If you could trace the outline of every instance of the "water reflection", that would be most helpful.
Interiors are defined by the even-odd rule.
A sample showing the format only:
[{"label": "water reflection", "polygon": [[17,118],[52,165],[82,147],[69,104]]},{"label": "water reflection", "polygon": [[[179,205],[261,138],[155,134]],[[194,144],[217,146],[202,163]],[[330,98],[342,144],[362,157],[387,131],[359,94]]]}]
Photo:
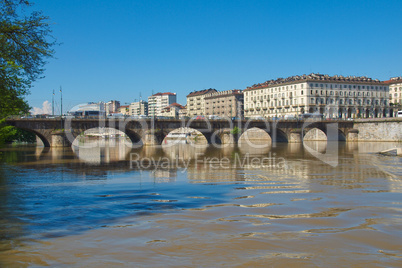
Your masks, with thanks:
[{"label": "water reflection", "polygon": [[108,163],[118,161],[126,160],[129,153],[131,149],[128,145],[125,137],[121,137],[110,139],[94,138],[90,138],[86,137],[81,140],[78,139],[73,143],[72,148],[73,152],[82,160],[88,163],[95,164]]},{"label": "water reflection", "polygon": [[189,161],[193,159],[196,159],[203,156],[209,146],[207,144],[194,146],[189,144],[173,144],[175,145],[170,145],[162,146],[164,154],[171,160],[174,161],[178,160],[179,161]]},{"label": "water reflection", "polygon": [[[202,150],[187,146],[161,148],[149,146],[138,149],[119,147],[93,151],[87,154],[103,155],[86,161],[80,147],[77,154],[67,149],[10,148],[2,150],[2,163],[0,167],[0,237],[0,266],[34,266],[71,264],[85,266],[104,265],[105,256],[109,259],[140,266],[146,263],[152,266],[163,266],[164,262],[154,255],[156,246],[160,252],[166,252],[182,261],[183,249],[188,256],[203,256],[195,263],[201,266],[215,266],[223,258],[227,265],[257,266],[261,263],[247,261],[252,259],[260,260],[269,256],[270,263],[279,259],[284,266],[289,266],[300,260],[311,266],[325,266],[327,257],[339,258],[341,253],[347,261],[341,266],[359,266],[363,258],[375,261],[379,254],[392,264],[396,264],[401,236],[396,230],[400,227],[402,158],[363,153],[375,149],[393,146],[388,143],[380,145],[339,143],[338,166],[332,166],[311,154],[302,144],[278,144],[267,151],[233,146],[218,149],[210,146]],[[155,163],[146,167],[130,168],[130,154],[135,154],[139,160],[145,159],[169,161],[170,165],[160,166]],[[309,148],[325,154],[331,144],[311,143]],[[176,266],[191,266],[185,259]],[[109,150],[124,150],[122,155]],[[388,253],[372,254],[381,250]],[[186,162],[188,166],[174,164]],[[86,251],[91,257],[82,255]],[[29,247],[23,244],[29,240]],[[244,251],[245,244],[249,250]]]},{"label": "water reflection", "polygon": [[252,145],[254,144],[243,143],[238,145],[241,153],[243,154],[247,154],[251,156],[261,156],[267,154],[268,154],[272,147],[270,146],[261,146],[257,147]]},{"label": "water reflection", "polygon": [[314,151],[320,153],[325,153],[326,151],[328,142],[326,141],[318,141],[306,140],[303,142],[303,146],[313,150]]}]

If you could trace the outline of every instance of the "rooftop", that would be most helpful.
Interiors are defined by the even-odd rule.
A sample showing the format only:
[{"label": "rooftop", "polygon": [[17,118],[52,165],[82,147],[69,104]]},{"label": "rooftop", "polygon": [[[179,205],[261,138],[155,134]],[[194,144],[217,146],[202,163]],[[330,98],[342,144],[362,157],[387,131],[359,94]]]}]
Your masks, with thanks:
[{"label": "rooftop", "polygon": [[394,77],[390,78],[391,79],[383,82],[386,84],[391,84],[402,83],[402,77]]},{"label": "rooftop", "polygon": [[382,84],[381,80],[369,78],[365,76],[346,76],[338,75],[330,76],[326,74],[312,73],[313,74],[305,75],[306,74],[293,76],[286,78],[279,78],[275,80],[269,80],[263,83],[255,84],[244,90],[249,90],[269,87],[284,84],[288,84],[310,81],[336,82],[351,83],[375,83]]},{"label": "rooftop", "polygon": [[208,93],[217,92],[217,90],[216,89],[208,88],[210,89],[206,89],[198,91],[194,91],[187,95],[187,97],[197,96],[199,95],[203,95]]},{"label": "rooftop", "polygon": [[152,96],[156,96],[169,95],[174,95],[172,96],[176,95],[176,93],[166,92],[162,93],[157,93],[152,95]]}]

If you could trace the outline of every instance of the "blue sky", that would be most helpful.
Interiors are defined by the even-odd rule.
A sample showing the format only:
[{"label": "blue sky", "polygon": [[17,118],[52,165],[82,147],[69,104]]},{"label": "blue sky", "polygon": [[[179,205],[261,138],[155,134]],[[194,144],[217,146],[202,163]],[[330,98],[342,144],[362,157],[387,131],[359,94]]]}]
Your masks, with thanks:
[{"label": "blue sky", "polygon": [[46,66],[45,77],[35,83],[27,99],[32,107],[42,107],[44,101],[52,101],[52,89],[56,90],[56,112],[60,104],[60,85],[63,90],[63,111],[83,102],[118,100],[124,105],[139,99],[140,95],[145,99],[154,92],[176,92],[179,104],[186,104],[186,95],[192,91],[213,87],[218,90],[243,89],[250,85],[272,79],[315,72],[333,75],[362,75],[383,80],[402,75],[402,15],[402,1],[277,1],[197,0],[136,1],[124,0],[115,1],[99,0],[34,0],[36,9],[42,10],[51,19],[53,34],[62,45],[55,47],[56,53]]}]

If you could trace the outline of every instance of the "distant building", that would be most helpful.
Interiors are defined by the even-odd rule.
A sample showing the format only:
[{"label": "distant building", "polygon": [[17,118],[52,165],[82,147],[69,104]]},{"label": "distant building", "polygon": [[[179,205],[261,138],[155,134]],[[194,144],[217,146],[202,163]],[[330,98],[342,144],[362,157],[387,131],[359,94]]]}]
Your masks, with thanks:
[{"label": "distant building", "polygon": [[119,112],[120,104],[120,102],[115,100],[112,100],[108,102],[105,105],[105,110],[107,115],[114,113]]},{"label": "distant building", "polygon": [[280,117],[296,117],[301,114],[317,112],[322,114],[326,118],[367,118],[386,117],[390,115],[389,102],[389,87],[385,84],[377,79],[373,79],[365,77],[339,76],[332,76],[313,73],[309,75],[294,76],[283,79],[270,80],[260,84],[256,84],[244,90],[244,115],[247,117],[262,116],[267,118]]},{"label": "distant building", "polygon": [[89,103],[85,103],[77,105],[67,112],[69,115],[78,116],[106,116],[105,107],[105,103],[103,102],[93,103],[95,102],[87,102]]},{"label": "distant building", "polygon": [[187,105],[182,108],[184,109],[180,109],[179,112],[179,119],[186,118],[187,116]]},{"label": "distant building", "polygon": [[131,103],[129,107],[129,114],[132,116],[138,116],[142,115],[144,116],[148,116],[148,102],[142,100],[140,101]]},{"label": "distant building", "polygon": [[164,116],[173,118],[177,119],[179,118],[180,110],[185,109],[183,106],[177,103],[174,103],[162,109],[161,114],[161,116]]},{"label": "distant building", "polygon": [[231,90],[216,92],[209,93],[205,95],[205,115],[216,115],[221,117],[225,116],[230,117],[236,117],[243,118],[243,91],[234,89],[236,90]]},{"label": "distant building", "polygon": [[191,92],[191,93],[187,95],[187,116],[192,117],[198,115],[205,115],[205,100],[204,100],[207,94],[217,92],[217,90],[215,89],[209,88],[211,89],[206,89],[198,91]]},{"label": "distant building", "polygon": [[129,105],[123,105],[125,106],[120,106],[118,113],[122,114],[123,115],[129,115]]},{"label": "distant building", "polygon": [[149,97],[148,98],[148,115],[151,116],[161,116],[161,113],[162,109],[170,105],[171,104],[176,102],[176,93],[164,92],[166,93],[157,93]]},{"label": "distant building", "polygon": [[392,104],[392,108],[391,106],[393,116],[396,116],[396,114],[398,110],[402,110],[402,77],[394,77],[389,80],[384,82],[386,84],[389,86],[389,91],[390,103]]}]

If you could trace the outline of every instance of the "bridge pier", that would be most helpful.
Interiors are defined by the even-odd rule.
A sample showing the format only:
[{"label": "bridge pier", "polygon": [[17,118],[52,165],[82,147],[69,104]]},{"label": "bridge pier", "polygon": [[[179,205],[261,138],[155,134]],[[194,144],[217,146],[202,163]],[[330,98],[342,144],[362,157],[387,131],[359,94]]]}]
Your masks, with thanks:
[{"label": "bridge pier", "polygon": [[349,142],[354,142],[358,141],[358,136],[359,130],[357,129],[350,129],[347,134],[346,141]]},{"label": "bridge pier", "polygon": [[64,130],[59,130],[61,131],[53,131],[51,134],[51,141],[50,146],[53,147],[67,147],[71,146],[71,143],[70,143]]},{"label": "bridge pier", "polygon": [[145,133],[143,137],[142,138],[142,142],[144,146],[151,146],[160,145],[157,138],[155,134],[151,133]]},{"label": "bridge pier", "polygon": [[289,143],[302,143],[302,131],[299,129],[294,129],[296,130],[291,130],[290,133],[288,140]]}]

